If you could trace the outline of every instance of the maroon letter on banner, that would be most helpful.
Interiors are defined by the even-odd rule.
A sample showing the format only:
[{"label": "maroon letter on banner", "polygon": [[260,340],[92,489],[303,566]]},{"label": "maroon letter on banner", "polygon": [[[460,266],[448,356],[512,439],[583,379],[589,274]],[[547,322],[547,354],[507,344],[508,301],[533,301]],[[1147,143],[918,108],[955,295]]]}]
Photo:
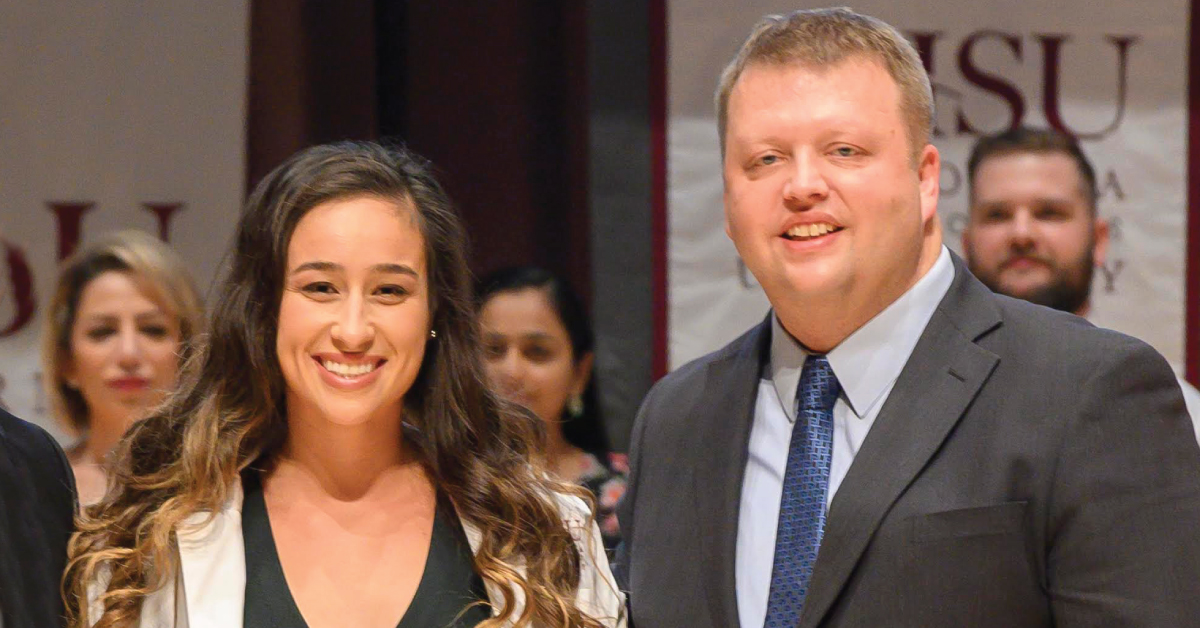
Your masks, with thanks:
[{"label": "maroon letter on banner", "polygon": [[[965,40],[959,50],[958,61],[964,79],[986,91],[993,93],[1007,101],[1011,112],[1009,127],[1015,127],[1021,124],[1025,110],[1025,104],[1022,96],[1016,86],[1000,77],[980,70],[975,64],[972,53],[975,44],[981,39],[994,38],[1006,43],[1018,61],[1022,59],[1021,39],[1016,35],[993,30],[985,30],[973,33]],[[960,109],[957,115],[957,133],[979,134],[978,130],[971,125]]]},{"label": "maroon letter on banner", "polygon": [[31,320],[35,310],[35,301],[33,290],[32,274],[24,253],[20,248],[4,240],[0,240],[0,245],[4,247],[5,257],[9,270],[9,281],[13,292],[15,307],[15,314],[12,321],[0,332],[0,337],[7,337],[19,331]]},{"label": "maroon letter on banner", "polygon": [[[962,93],[936,81],[935,76],[935,48],[938,38],[942,36],[942,31],[934,31],[922,32],[919,31],[908,33],[908,37],[913,41],[931,83],[932,96],[935,105],[943,100],[940,98],[944,95],[954,101],[959,108],[961,117],[961,107]],[[932,132],[933,137],[944,137],[945,133],[935,117]]]},{"label": "maroon letter on banner", "polygon": [[95,203],[91,202],[46,202],[50,209],[56,215],[58,239],[58,260],[61,261],[74,252],[80,238],[82,215],[94,207]]},{"label": "maroon letter on banner", "polygon": [[1106,36],[1107,40],[1117,48],[1117,110],[1114,118],[1108,126],[1096,132],[1075,132],[1063,121],[1060,106],[1061,47],[1068,37],[1064,35],[1036,35],[1041,43],[1044,56],[1043,81],[1044,109],[1048,123],[1054,128],[1083,140],[1100,139],[1119,128],[1125,112],[1127,85],[1127,61],[1129,48],[1139,40],[1136,36]]},{"label": "maroon letter on banner", "polygon": [[174,213],[178,210],[182,208],[185,204],[176,202],[177,203],[142,203],[144,209],[153,213],[157,216],[160,238],[165,242],[169,242],[170,222]]}]

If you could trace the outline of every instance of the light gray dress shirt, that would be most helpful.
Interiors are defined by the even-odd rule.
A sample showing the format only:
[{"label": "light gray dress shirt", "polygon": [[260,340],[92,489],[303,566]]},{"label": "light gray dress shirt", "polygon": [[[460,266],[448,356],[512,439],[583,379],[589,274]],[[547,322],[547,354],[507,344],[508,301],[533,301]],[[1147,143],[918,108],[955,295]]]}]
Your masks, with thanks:
[{"label": "light gray dress shirt", "polygon": [[1193,430],[1199,442],[1200,440],[1200,392],[1183,378],[1177,375],[1177,380],[1180,386],[1185,402],[1187,410],[1193,423]]},{"label": "light gray dress shirt", "polygon": [[[796,418],[795,395],[807,353],[773,315],[769,366],[759,384],[740,503],[736,544],[735,577],[739,618],[742,628],[763,627],[768,600],[782,487],[792,429]],[[826,355],[843,390],[834,408],[833,453],[826,504],[831,503],[880,410],[929,321],[954,279],[954,270],[948,250],[944,246],[934,265],[914,286]]]}]

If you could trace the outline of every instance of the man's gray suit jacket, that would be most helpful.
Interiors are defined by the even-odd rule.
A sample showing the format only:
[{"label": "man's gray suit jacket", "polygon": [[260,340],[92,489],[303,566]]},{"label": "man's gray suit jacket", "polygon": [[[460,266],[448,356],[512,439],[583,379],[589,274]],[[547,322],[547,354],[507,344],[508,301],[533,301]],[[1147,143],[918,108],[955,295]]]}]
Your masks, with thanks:
[{"label": "man's gray suit jacket", "polygon": [[[1143,342],[1092,326],[1080,318],[990,293],[954,256],[956,278],[923,333],[832,502],[799,626],[952,628],[1200,626],[1200,455],[1178,386],[1165,360]],[[758,383],[770,344],[769,319],[729,345],[670,374],[652,389],[638,414],[632,442],[632,477],[619,515],[625,542],[618,551],[616,570],[638,628],[739,628],[734,564],[739,504]]]}]

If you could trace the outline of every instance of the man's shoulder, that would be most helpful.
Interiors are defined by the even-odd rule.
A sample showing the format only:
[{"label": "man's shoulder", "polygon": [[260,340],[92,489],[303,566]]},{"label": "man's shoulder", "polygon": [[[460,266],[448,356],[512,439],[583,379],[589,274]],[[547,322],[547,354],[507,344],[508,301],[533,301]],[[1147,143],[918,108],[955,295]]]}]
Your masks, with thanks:
[{"label": "man's shoulder", "polygon": [[999,311],[1001,324],[975,340],[979,347],[998,357],[998,366],[991,381],[1005,388],[1035,395],[1039,391],[1052,392],[1057,404],[1090,403],[1115,393],[1115,388],[1105,384],[1114,373],[1135,374],[1149,386],[1166,388],[1174,386],[1174,376],[1165,358],[1147,343],[1124,333],[1096,326],[1081,317],[1000,295],[991,295]]},{"label": "man's shoulder", "polygon": [[[643,400],[635,426],[635,433],[640,434],[648,431],[677,436],[680,429],[691,429],[693,417],[707,413],[704,404],[711,402],[713,395],[728,395],[735,391],[729,390],[730,374],[738,381],[747,381],[756,377],[764,341],[769,339],[769,325],[759,324],[721,348],[684,364],[663,377],[652,387]],[[719,371],[725,375],[717,378],[716,384],[712,378],[713,368],[719,365],[725,367]],[[721,386],[720,393],[713,390],[713,385]]]},{"label": "man's shoulder", "polygon": [[653,388],[661,393],[681,389],[689,390],[694,393],[696,384],[702,384],[710,367],[715,364],[741,360],[749,368],[754,368],[760,358],[761,345],[765,335],[769,335],[769,325],[761,323],[746,331],[737,338],[720,348],[686,363],[667,374]]},{"label": "man's shoulder", "polygon": [[19,418],[0,408],[0,440],[12,450],[23,457],[39,458],[54,451],[55,446],[52,438],[43,428]]},{"label": "man's shoulder", "polygon": [[16,417],[0,408],[0,447],[9,455],[13,456],[15,462],[29,468],[36,470],[39,477],[57,477],[62,481],[66,481],[67,468],[62,450],[52,436],[41,427]]},{"label": "man's shoulder", "polygon": [[1044,353],[1051,352],[1056,360],[1087,364],[1100,357],[1129,352],[1154,351],[1145,342],[1120,332],[1096,326],[1082,317],[1025,301],[1001,295],[992,295],[1002,314],[1003,324],[998,331],[999,337],[1009,339],[1008,348],[1015,351]]}]

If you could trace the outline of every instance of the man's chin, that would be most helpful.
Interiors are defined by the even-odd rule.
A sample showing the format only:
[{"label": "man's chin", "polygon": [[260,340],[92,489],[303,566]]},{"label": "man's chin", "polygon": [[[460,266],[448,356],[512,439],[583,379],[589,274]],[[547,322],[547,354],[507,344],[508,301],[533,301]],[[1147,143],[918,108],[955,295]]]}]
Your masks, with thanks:
[{"label": "man's chin", "polygon": [[1046,284],[1033,288],[1026,288],[1020,291],[1014,290],[1010,291],[1002,289],[998,291],[1002,294],[1061,311],[1075,314],[1079,314],[1087,301],[1089,290],[1088,286],[1078,286],[1064,282]]},{"label": "man's chin", "polygon": [[1002,281],[995,291],[1014,298],[1033,302],[1044,305],[1041,301],[1045,299],[1050,287],[1047,283],[1034,284],[1024,283],[1016,284],[1010,283],[1006,283]]},{"label": "man's chin", "polygon": [[793,299],[820,299],[829,297],[838,293],[844,282],[837,281],[837,277],[831,273],[819,272],[808,272],[806,273],[790,273],[781,284],[779,292]]},{"label": "man's chin", "polygon": [[1011,274],[1002,272],[997,275],[982,272],[978,269],[971,269],[973,273],[982,283],[992,291],[1005,296],[1028,301],[1034,301],[1047,291],[1050,282],[1035,280],[1031,277],[1014,278]]}]

